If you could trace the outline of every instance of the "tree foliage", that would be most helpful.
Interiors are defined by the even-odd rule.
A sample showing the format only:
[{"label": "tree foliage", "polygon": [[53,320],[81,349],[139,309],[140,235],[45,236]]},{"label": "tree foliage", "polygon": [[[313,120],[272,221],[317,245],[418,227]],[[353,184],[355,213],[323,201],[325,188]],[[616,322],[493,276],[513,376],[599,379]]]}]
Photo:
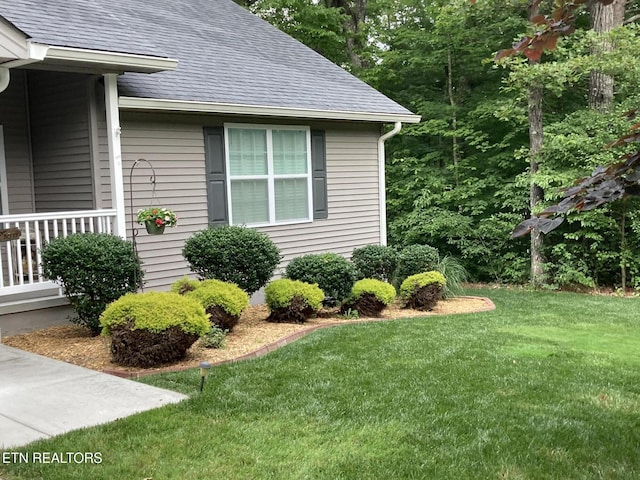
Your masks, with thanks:
[{"label": "tree foliage", "polygon": [[[509,239],[515,225],[530,217],[529,190],[533,181],[545,191],[545,201],[534,208],[535,215],[563,201],[563,187],[587,206],[622,195],[624,202],[607,202],[580,215],[553,214],[533,220],[547,232],[544,250],[549,278],[555,286],[621,284],[621,265],[626,265],[632,283],[640,283],[635,261],[640,257],[640,215],[632,198],[634,173],[625,162],[635,163],[638,125],[619,147],[601,148],[616,141],[628,127],[620,113],[639,105],[640,63],[634,56],[640,47],[636,28],[632,21],[605,38],[617,47],[607,53],[593,48],[600,39],[590,31],[590,7],[594,1],[490,0],[434,0],[302,1],[257,0],[252,7],[265,17],[422,117],[422,123],[404,126],[401,133],[387,142],[387,206],[389,243],[398,249],[413,244],[430,244],[440,252],[460,259],[473,281],[526,282],[529,278],[529,242],[523,238]],[[527,91],[534,82],[542,84],[545,142],[538,158],[538,172],[529,173]],[[595,70],[615,77],[615,95],[610,109],[601,112],[589,107],[589,74]],[[352,10],[359,6],[357,42],[352,43],[363,62],[355,66],[346,45],[354,34]],[[542,12],[529,23],[527,5],[539,5]],[[631,182],[611,190],[608,175]],[[629,1],[628,21],[633,19],[637,1]],[[320,34],[330,33],[331,41],[319,46]],[[557,222],[555,230],[545,230],[544,221]],[[598,185],[604,186],[601,194],[591,190]],[[591,172],[600,165],[604,166],[593,178]],[[328,15],[332,22],[323,24],[321,18]],[[540,60],[536,65],[528,65],[529,58]],[[573,184],[577,177],[588,183]],[[266,12],[269,5],[277,9]]]}]

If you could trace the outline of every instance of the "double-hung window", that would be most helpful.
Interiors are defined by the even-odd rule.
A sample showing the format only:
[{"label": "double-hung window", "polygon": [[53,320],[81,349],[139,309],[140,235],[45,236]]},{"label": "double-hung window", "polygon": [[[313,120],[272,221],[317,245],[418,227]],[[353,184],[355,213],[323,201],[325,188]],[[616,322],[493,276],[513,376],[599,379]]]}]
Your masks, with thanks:
[{"label": "double-hung window", "polygon": [[229,196],[229,219],[231,224],[240,225],[265,225],[304,222],[313,220],[311,149],[311,135],[308,127],[290,126],[262,126],[229,124],[225,126],[227,189]]}]

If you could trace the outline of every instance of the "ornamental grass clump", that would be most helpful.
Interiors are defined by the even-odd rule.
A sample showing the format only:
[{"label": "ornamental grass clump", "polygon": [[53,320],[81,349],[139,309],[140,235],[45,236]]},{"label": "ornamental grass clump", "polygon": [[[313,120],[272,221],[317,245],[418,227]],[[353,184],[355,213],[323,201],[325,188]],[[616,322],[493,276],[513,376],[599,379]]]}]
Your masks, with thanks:
[{"label": "ornamental grass clump", "polygon": [[286,278],[300,281],[312,284],[317,284],[326,297],[325,301],[325,305],[334,305],[343,301],[348,296],[356,278],[355,267],[343,257],[335,253],[325,253],[323,254],[308,254],[295,258],[287,265],[285,274]]},{"label": "ornamental grass clump", "polygon": [[210,228],[196,233],[186,241],[182,252],[189,265],[190,269],[203,279],[215,279],[236,284],[250,295],[262,288],[271,278],[281,259],[280,251],[267,234],[246,227],[236,226],[222,226],[214,228]]},{"label": "ornamental grass clump", "polygon": [[267,320],[274,322],[280,322],[303,323],[309,318],[320,310],[324,297],[322,290],[317,285],[289,279],[280,279],[270,282],[265,288],[265,301],[269,309],[270,314]]},{"label": "ornamental grass clump", "polygon": [[198,283],[195,289],[186,293],[186,297],[196,300],[204,307],[206,312],[210,315],[209,319],[211,324],[227,331],[232,331],[233,327],[237,324],[243,311],[249,306],[249,297],[247,293],[234,284],[213,279],[209,279]]},{"label": "ornamental grass clump", "polygon": [[379,317],[384,308],[394,302],[396,294],[395,288],[391,284],[375,279],[362,279],[355,283],[352,289],[349,299],[345,301],[341,307],[340,312],[343,315],[350,311],[356,310],[360,316],[373,317]]},{"label": "ornamental grass clump", "polygon": [[148,368],[176,361],[182,359],[193,343],[211,328],[204,308],[197,301],[171,292],[148,292],[139,294],[127,294],[109,305],[100,318],[102,333],[111,336],[111,352],[113,361],[124,366]]},{"label": "ornamental grass clump", "polygon": [[74,323],[88,327],[96,335],[100,333],[100,316],[109,303],[130,292],[135,292],[142,285],[143,273],[140,260],[131,243],[116,236],[104,233],[79,233],[53,239],[42,249],[42,263],[45,276],[61,285],[69,302],[77,315],[71,319]]},{"label": "ornamental grass clump", "polygon": [[426,311],[432,310],[438,301],[442,298],[442,294],[446,283],[446,278],[439,272],[435,271],[431,271],[410,276],[404,280],[400,288],[400,295],[404,303],[403,307]]}]

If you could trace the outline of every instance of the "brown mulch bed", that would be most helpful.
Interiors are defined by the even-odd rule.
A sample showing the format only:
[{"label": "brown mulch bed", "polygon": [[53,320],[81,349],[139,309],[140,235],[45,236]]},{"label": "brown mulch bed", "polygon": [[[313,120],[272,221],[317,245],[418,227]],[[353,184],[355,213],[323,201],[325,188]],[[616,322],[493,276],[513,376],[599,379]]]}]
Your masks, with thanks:
[{"label": "brown mulch bed", "polygon": [[[1,340],[6,345],[88,368],[124,376],[136,376],[164,371],[171,371],[195,367],[201,362],[220,363],[259,356],[303,336],[305,331],[314,330],[329,325],[371,321],[375,319],[365,318],[349,320],[336,316],[337,310],[322,312],[318,318],[311,319],[304,324],[274,323],[265,321],[269,314],[265,305],[250,306],[242,315],[239,322],[226,338],[226,346],[222,349],[209,349],[202,347],[198,341],[189,349],[185,359],[164,367],[141,370],[134,368],[123,367],[112,362],[110,354],[110,338],[102,336],[93,337],[86,328],[74,325],[53,327],[24,334],[5,337]],[[397,303],[384,310],[380,318],[375,320],[382,320],[485,311],[495,308],[489,299],[478,297],[457,297],[440,301],[432,311],[428,312],[404,309]]]}]

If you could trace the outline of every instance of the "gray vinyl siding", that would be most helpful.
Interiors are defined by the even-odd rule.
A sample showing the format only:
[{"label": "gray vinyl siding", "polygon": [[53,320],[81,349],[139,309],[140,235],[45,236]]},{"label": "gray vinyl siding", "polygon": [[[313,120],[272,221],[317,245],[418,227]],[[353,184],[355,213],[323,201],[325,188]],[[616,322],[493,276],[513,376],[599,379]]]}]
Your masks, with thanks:
[{"label": "gray vinyl siding", "polygon": [[[102,205],[101,208],[107,209],[112,208],[111,185],[109,158],[105,101],[105,93],[104,88],[101,82],[97,82],[95,89],[96,114],[97,118],[96,126],[97,126],[98,143],[97,148],[98,153],[99,183],[96,187],[97,193],[100,197]],[[129,178],[125,176],[125,181]]]},{"label": "gray vinyl siding", "polygon": [[[186,116],[124,114],[122,119],[122,136],[123,166],[128,235],[131,239],[130,189],[128,177],[131,166],[137,158],[145,158],[153,164],[157,176],[156,201],[152,200],[149,176],[151,172],[145,164],[139,164],[134,173],[133,212],[154,204],[175,210],[179,217],[178,228],[167,228],[162,236],[149,236],[143,226],[136,225],[138,247],[146,274],[146,289],[167,289],[171,282],[190,272],[181,254],[184,241],[196,232],[208,226],[203,131],[203,126],[222,125],[223,119]],[[306,253],[335,252],[348,257],[354,248],[380,242],[377,151],[378,125],[369,124],[365,125],[332,123],[314,124],[310,127],[326,130],[329,214],[327,219],[302,224],[262,227],[280,248],[284,256],[281,269],[293,258]],[[293,122],[304,125],[307,121]],[[234,117],[233,123],[242,121]]]},{"label": "gray vinyl siding", "polygon": [[35,207],[38,212],[84,210],[93,209],[93,183],[91,165],[91,153],[87,83],[90,77],[83,75],[35,71],[29,73],[31,125],[35,198]]},{"label": "gray vinyl siding", "polygon": [[[127,238],[132,238],[132,225],[138,232],[136,239],[145,272],[145,288],[165,290],[171,282],[189,272],[181,253],[185,240],[195,232],[207,227],[207,206],[203,135],[201,126],[176,123],[122,122],[122,146],[125,201],[127,224]],[[148,235],[143,225],[132,224],[132,213],[134,218],[138,210],[150,206],[161,206],[174,210],[179,217],[178,228],[166,228],[164,235],[159,236]],[[155,200],[152,194],[153,189],[149,180],[152,172],[147,163],[141,162],[134,169],[131,189],[129,183],[129,173],[134,162],[142,157],[152,164],[156,174]]]},{"label": "gray vinyl siding", "polygon": [[12,70],[9,88],[0,94],[0,125],[3,125],[8,186],[9,208],[9,214],[18,214],[34,212],[32,179],[28,132],[29,128],[26,87],[26,76],[24,71]]}]

